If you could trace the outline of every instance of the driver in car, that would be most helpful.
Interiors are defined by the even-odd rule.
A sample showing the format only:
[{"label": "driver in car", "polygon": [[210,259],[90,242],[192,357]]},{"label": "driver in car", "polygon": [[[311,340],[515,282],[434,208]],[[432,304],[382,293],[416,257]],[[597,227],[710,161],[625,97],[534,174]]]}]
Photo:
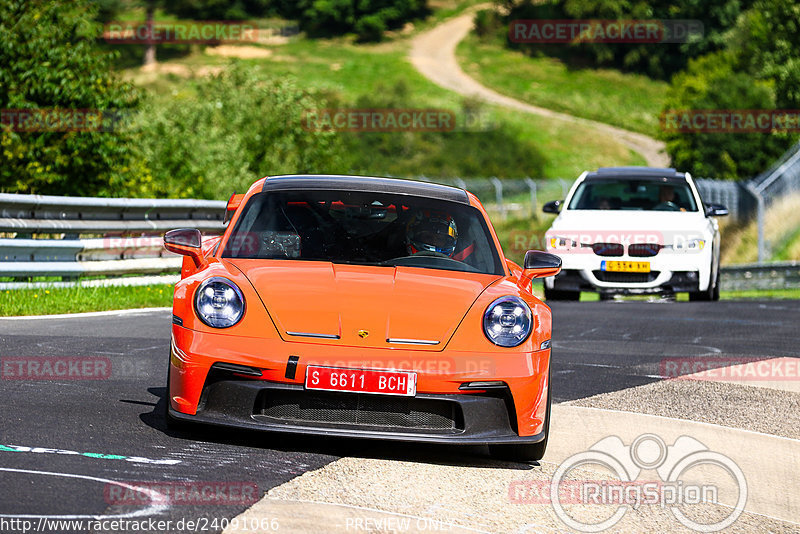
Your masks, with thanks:
[{"label": "driver in car", "polygon": [[408,224],[406,235],[406,244],[409,255],[419,254],[440,255],[452,258],[455,252],[458,236],[456,224],[452,216],[447,213],[423,210],[416,214]]},{"label": "driver in car", "polygon": [[659,188],[659,203],[653,207],[653,210],[674,211],[686,211],[676,204],[675,191],[673,186],[664,185]]}]

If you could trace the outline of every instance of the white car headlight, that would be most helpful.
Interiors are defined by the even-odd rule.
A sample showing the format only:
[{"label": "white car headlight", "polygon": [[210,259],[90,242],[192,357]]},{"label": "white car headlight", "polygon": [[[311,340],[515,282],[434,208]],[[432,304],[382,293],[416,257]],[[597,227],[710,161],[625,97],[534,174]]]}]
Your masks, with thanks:
[{"label": "white car headlight", "polygon": [[672,246],[665,246],[662,248],[671,248],[675,251],[680,252],[698,252],[704,249],[706,242],[705,240],[697,238],[691,239],[676,239]]},{"label": "white car headlight", "polygon": [[490,304],[484,313],[483,322],[484,333],[491,342],[502,347],[516,347],[526,340],[532,330],[532,316],[530,308],[525,301],[518,297],[512,296],[506,296],[497,299]]},{"label": "white car headlight", "polygon": [[237,324],[244,314],[245,306],[243,294],[236,284],[224,277],[212,277],[201,284],[195,294],[194,304],[197,315],[206,325],[216,328],[227,328]]}]

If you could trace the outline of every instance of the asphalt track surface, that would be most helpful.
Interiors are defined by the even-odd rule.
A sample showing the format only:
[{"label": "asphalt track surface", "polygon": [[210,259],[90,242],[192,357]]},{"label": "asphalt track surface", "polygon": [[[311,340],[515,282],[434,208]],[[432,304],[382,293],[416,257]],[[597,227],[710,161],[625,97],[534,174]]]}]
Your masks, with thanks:
[{"label": "asphalt track surface", "polygon": [[[0,383],[3,414],[0,426],[0,520],[28,516],[36,525],[41,517],[63,516],[73,518],[96,516],[183,521],[199,519],[207,528],[198,531],[220,532],[211,522],[240,514],[252,501],[229,504],[186,504],[151,508],[145,502],[115,501],[113,495],[120,495],[118,483],[159,485],[168,482],[212,483],[227,482],[257,489],[256,497],[304,472],[318,468],[342,456],[365,456],[435,462],[464,462],[487,453],[480,447],[462,448],[363,441],[296,438],[259,433],[200,428],[190,433],[166,431],[162,415],[170,326],[169,311],[152,311],[126,315],[0,321],[0,358],[71,357],[109,359],[112,373],[97,380],[16,380],[4,376]],[[665,358],[743,357],[762,358],[797,356],[797,327],[800,323],[800,301],[733,301],[714,303],[621,302],[554,303],[553,397],[556,403],[641,385],[660,379],[661,363]],[[22,532],[6,525],[1,532]]]}]

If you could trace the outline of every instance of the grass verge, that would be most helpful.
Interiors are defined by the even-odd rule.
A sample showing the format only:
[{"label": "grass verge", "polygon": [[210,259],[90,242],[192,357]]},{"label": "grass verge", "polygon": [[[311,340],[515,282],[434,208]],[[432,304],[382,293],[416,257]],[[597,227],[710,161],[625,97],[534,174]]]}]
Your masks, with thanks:
[{"label": "grass verge", "polygon": [[657,135],[659,126],[658,120],[667,86],[665,82],[653,80],[643,75],[625,73],[612,69],[580,69],[570,68],[558,59],[547,57],[529,57],[520,52],[507,49],[504,45],[505,35],[482,39],[472,33],[458,45],[457,56],[466,73],[503,94],[534,105],[609,124],[649,135]]},{"label": "grass verge", "polygon": [[[0,316],[6,317],[74,313],[155,307],[168,307],[172,306],[173,285],[161,285],[130,287],[69,288],[9,290],[0,293]],[[721,292],[721,299],[726,300],[757,299],[800,299],[800,288],[779,290],[725,291]],[[598,293],[582,292],[580,302],[593,302],[599,300]],[[535,295],[543,300],[542,282],[535,282],[533,287]],[[688,296],[682,292],[677,299],[680,303],[688,300]],[[625,299],[646,300],[654,297],[624,297]]]},{"label": "grass verge", "polygon": [[0,317],[74,313],[153,307],[168,307],[172,306],[173,287],[170,283],[161,285],[126,287],[97,287],[5,290],[0,293]]}]

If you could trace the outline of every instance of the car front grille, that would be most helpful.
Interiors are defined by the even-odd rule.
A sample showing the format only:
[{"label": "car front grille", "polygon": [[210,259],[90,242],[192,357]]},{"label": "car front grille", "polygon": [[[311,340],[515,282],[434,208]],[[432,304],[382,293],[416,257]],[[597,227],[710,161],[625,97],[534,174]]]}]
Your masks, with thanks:
[{"label": "car front grille", "polygon": [[619,243],[594,243],[592,246],[592,250],[596,255],[610,257],[615,257],[622,256],[624,252],[624,246]]},{"label": "car front grille", "polygon": [[384,396],[349,393],[295,391],[277,391],[269,390],[261,393],[256,403],[255,417],[276,420],[286,423],[314,423],[328,425],[362,426],[389,429],[407,429],[441,431],[456,431],[463,430],[463,419],[460,408],[456,403],[443,400]]},{"label": "car front grille", "polygon": [[645,243],[638,243],[636,244],[632,244],[628,246],[628,254],[633,257],[651,257],[657,255],[663,246],[659,244]]},{"label": "car front grille", "polygon": [[625,272],[614,272],[608,271],[596,270],[592,272],[598,280],[602,282],[615,283],[646,283],[654,281],[660,273],[659,271],[651,271],[647,273]]}]

